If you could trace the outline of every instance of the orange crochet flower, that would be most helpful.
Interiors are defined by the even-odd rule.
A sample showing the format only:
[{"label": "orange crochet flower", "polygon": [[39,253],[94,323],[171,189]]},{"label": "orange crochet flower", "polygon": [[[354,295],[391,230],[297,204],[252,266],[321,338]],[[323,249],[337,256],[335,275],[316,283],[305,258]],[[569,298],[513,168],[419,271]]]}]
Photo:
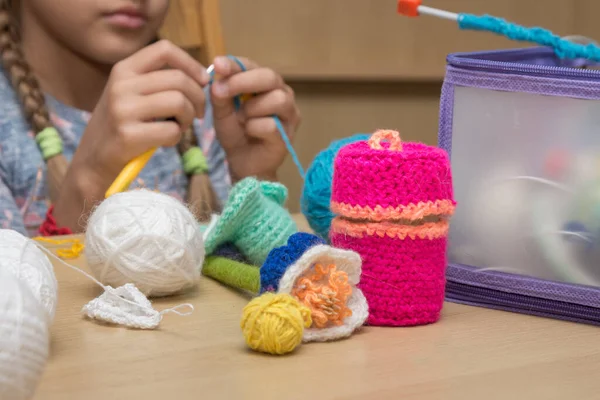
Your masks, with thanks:
[{"label": "orange crochet flower", "polygon": [[292,295],[311,310],[312,319],[313,323],[312,326],[320,329],[333,326],[340,326],[344,324],[344,320],[352,315],[352,312],[347,305],[349,299],[352,294],[352,287],[349,281],[348,274],[343,271],[339,271],[333,263],[326,266],[317,263],[310,271],[300,277],[292,291]]}]

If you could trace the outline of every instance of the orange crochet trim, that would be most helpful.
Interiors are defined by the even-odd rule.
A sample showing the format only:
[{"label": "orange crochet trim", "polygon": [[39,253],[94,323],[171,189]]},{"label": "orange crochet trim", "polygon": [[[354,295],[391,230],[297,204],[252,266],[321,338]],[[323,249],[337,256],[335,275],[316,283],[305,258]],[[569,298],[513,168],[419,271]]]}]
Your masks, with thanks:
[{"label": "orange crochet trim", "polygon": [[402,143],[399,132],[393,130],[383,129],[379,129],[369,138],[368,142],[369,146],[373,149],[380,150],[384,149],[381,143],[382,140],[386,140],[390,142],[389,150],[394,151],[402,151],[403,149]]},{"label": "orange crochet trim", "polygon": [[321,329],[330,326],[340,326],[344,324],[344,319],[352,315],[352,310],[346,305],[352,293],[352,288],[349,282],[348,275],[343,271],[338,271],[335,265],[331,264],[326,267],[320,264],[316,264],[312,273],[310,273],[300,278],[295,285],[291,294],[311,310],[311,315],[314,327]]},{"label": "orange crochet trim", "polygon": [[359,223],[346,220],[336,216],[332,222],[331,229],[333,233],[341,234],[361,238],[365,236],[374,236],[404,239],[408,237],[412,239],[416,238],[433,240],[434,239],[446,237],[449,230],[449,223],[446,219],[435,223],[430,222],[419,225],[405,225],[388,222],[365,222]]},{"label": "orange crochet trim", "polygon": [[378,205],[373,208],[369,206],[352,205],[345,203],[332,202],[331,207],[332,211],[347,218],[356,219],[364,219],[373,221],[396,220],[418,220],[428,216],[436,215],[445,216],[450,216],[454,213],[455,207],[454,203],[450,199],[415,203],[394,207],[390,206],[385,208]]}]

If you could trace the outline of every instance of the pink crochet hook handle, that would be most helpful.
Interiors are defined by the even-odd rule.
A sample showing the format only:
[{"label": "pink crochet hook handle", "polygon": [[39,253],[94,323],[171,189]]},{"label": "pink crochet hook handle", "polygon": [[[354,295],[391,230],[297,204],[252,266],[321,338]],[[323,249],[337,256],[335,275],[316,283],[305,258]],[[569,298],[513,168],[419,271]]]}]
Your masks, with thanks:
[{"label": "pink crochet hook handle", "polygon": [[378,130],[369,138],[368,143],[371,148],[377,150],[382,150],[386,149],[381,145],[382,141],[388,141],[390,144],[387,150],[396,151],[402,151],[403,149],[402,143],[399,132],[392,130]]}]

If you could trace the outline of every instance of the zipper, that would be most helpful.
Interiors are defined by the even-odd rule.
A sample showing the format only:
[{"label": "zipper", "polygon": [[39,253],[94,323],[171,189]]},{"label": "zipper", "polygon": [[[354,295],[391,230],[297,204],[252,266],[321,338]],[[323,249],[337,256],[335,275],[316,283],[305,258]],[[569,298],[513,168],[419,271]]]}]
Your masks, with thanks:
[{"label": "zipper", "polygon": [[[448,55],[447,62],[452,66],[465,69],[482,70],[493,72],[497,72],[533,75],[542,76],[552,76],[564,78],[579,79],[589,79],[600,80],[600,71],[573,67],[526,64],[518,61],[522,61],[524,56],[531,58],[538,56],[549,57],[554,55],[553,50],[546,48],[525,48],[527,49],[507,50],[489,52],[457,53]],[[476,58],[476,57],[492,56],[500,55],[506,58],[513,59],[515,61],[500,61]],[[582,60],[581,65],[587,65]]]},{"label": "zipper", "polygon": [[483,306],[489,306],[506,310],[549,316],[561,319],[576,320],[596,324],[600,324],[600,309],[588,306],[518,294],[504,292],[497,290],[479,287],[457,282],[447,281],[446,291],[448,299],[460,302],[474,303]]}]

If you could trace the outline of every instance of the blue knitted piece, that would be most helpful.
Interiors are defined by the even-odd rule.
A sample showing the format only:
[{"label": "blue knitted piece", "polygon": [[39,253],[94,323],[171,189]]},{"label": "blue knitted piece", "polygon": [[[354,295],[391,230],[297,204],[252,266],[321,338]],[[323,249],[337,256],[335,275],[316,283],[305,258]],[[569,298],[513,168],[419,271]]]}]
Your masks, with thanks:
[{"label": "blue knitted piece", "polygon": [[243,254],[238,250],[236,246],[230,243],[226,243],[216,248],[216,250],[211,254],[214,256],[227,258],[241,263],[249,264],[249,262]]},{"label": "blue knitted piece", "polygon": [[292,235],[288,238],[287,245],[275,248],[271,250],[266,260],[260,270],[261,288],[259,293],[270,292],[275,292],[278,290],[280,281],[287,269],[293,264],[310,248],[317,245],[326,243],[322,239],[315,235],[307,233],[299,232]]},{"label": "blue knitted piece", "polygon": [[460,29],[470,30],[487,31],[501,35],[516,41],[523,41],[535,43],[539,45],[552,47],[558,57],[571,59],[582,58],[594,61],[600,61],[600,48],[593,44],[584,45],[571,42],[562,38],[548,30],[538,27],[529,28],[508,22],[503,19],[487,15],[479,16],[468,14],[460,14],[458,21]]},{"label": "blue knitted piece", "polygon": [[363,140],[367,140],[371,136],[367,134],[358,134],[335,141],[317,155],[306,172],[306,178],[304,184],[301,200],[301,210],[313,231],[322,238],[328,241],[329,229],[334,216],[330,209],[330,204],[334,164],[334,160],[339,150],[344,146],[348,144]]}]

